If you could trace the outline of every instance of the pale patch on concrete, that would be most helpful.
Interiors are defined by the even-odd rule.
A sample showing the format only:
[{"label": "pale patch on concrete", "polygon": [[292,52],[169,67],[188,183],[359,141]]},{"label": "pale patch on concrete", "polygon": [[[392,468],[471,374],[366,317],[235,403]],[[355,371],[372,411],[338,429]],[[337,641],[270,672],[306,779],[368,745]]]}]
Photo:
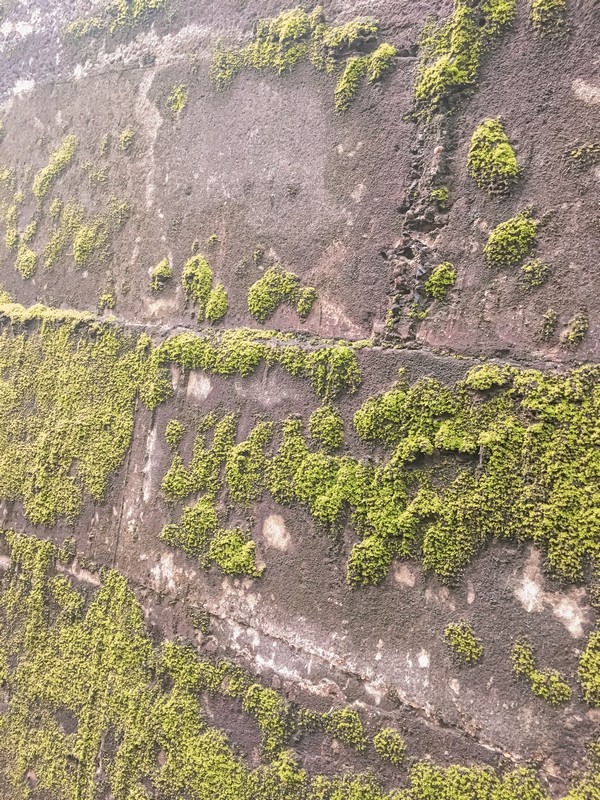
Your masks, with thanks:
[{"label": "pale patch on concrete", "polygon": [[351,196],[355,203],[360,203],[364,198],[367,192],[367,188],[363,183],[357,185],[351,194]]},{"label": "pale patch on concrete", "polygon": [[583,588],[572,588],[566,593],[546,591],[544,587],[545,579],[541,569],[541,555],[536,548],[531,546],[526,564],[521,575],[515,578],[513,582],[513,589],[514,595],[528,613],[542,613],[548,608],[553,615],[559,619],[573,638],[582,638],[585,634],[585,627],[589,620],[589,610],[586,606],[586,594]]},{"label": "pale patch on concrete", "polygon": [[382,700],[384,700],[387,694],[386,686],[380,681],[372,681],[364,684],[364,688],[366,692],[374,701],[376,706],[381,705]]},{"label": "pale patch on concrete", "polygon": [[428,588],[425,592],[425,597],[426,601],[442,605],[452,611],[456,611],[456,606],[451,597],[450,592],[447,587],[442,587],[438,589]]},{"label": "pale patch on concrete", "polygon": [[460,696],[460,682],[456,679],[450,679],[448,684],[451,690],[456,696]]},{"label": "pale patch on concrete", "polygon": [[175,592],[177,584],[175,580],[176,570],[174,563],[174,558],[172,553],[166,553],[161,555],[159,560],[150,571],[151,576],[154,582],[156,591],[166,591]]},{"label": "pale patch on concrete", "polygon": [[27,94],[33,91],[35,87],[35,81],[32,79],[19,79],[13,87],[12,92],[14,96],[19,96]]},{"label": "pale patch on concrete", "polygon": [[146,459],[143,471],[143,486],[142,490],[143,500],[145,504],[149,503],[152,497],[153,477],[154,457],[156,449],[157,439],[157,430],[154,426],[147,437],[146,454]]},{"label": "pale patch on concrete", "polygon": [[10,567],[11,561],[9,557],[8,556],[0,555],[0,568],[6,570]]},{"label": "pale patch on concrete", "polygon": [[78,581],[90,584],[98,587],[101,583],[99,575],[83,568],[80,565],[77,556],[70,565],[66,565],[59,563],[56,564],[56,568],[58,572],[66,573],[74,578]]},{"label": "pale patch on concrete", "polygon": [[205,401],[211,393],[212,389],[212,384],[210,379],[206,374],[198,370],[190,371],[187,387],[186,394],[188,400],[193,400],[199,402]]},{"label": "pale patch on concrete", "polygon": [[430,665],[430,656],[428,652],[423,649],[419,652],[418,659],[418,664],[421,669],[428,669]]},{"label": "pale patch on concrete", "polygon": [[15,33],[23,38],[33,33],[34,27],[31,23],[21,21],[13,23],[14,22],[6,21],[0,26],[0,35],[7,36],[13,33]]},{"label": "pale patch on concrete", "polygon": [[579,77],[572,82],[572,89],[577,98],[588,105],[595,105],[600,104],[600,86],[588,83]]},{"label": "pale patch on concrete", "polygon": [[156,189],[155,182],[155,163],[154,150],[159,130],[163,120],[161,115],[155,104],[150,100],[148,96],[156,74],[156,68],[146,73],[140,82],[138,94],[136,98],[134,109],[137,124],[141,126],[150,143],[146,160],[148,164],[146,178],[146,205],[149,210],[153,206]]},{"label": "pale patch on concrete", "polygon": [[474,603],[476,596],[473,584],[470,580],[468,583],[467,602],[468,605],[472,605]]},{"label": "pale patch on concrete", "polygon": [[345,313],[343,308],[323,298],[318,301],[319,322],[317,328],[319,334],[326,337],[333,336],[342,336],[352,338],[357,338],[365,334],[365,330],[353,322]]},{"label": "pale patch on concrete", "polygon": [[415,586],[416,578],[414,571],[406,564],[399,564],[394,570],[394,580],[399,584],[411,588]]},{"label": "pale patch on concrete", "polygon": [[264,521],[262,529],[262,534],[268,546],[280,551],[287,551],[291,542],[291,538],[285,524],[285,521],[281,515],[275,514],[270,514]]}]

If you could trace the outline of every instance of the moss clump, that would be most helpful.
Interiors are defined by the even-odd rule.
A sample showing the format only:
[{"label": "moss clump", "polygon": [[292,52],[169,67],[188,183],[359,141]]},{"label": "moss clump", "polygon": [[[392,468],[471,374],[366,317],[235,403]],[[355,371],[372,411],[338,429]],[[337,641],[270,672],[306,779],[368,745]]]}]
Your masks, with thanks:
[{"label": "moss clump", "polygon": [[135,140],[135,132],[130,128],[124,128],[119,134],[119,146],[121,150],[127,153],[132,151]]},{"label": "moss clump", "polygon": [[449,190],[447,186],[441,186],[443,187],[438,187],[432,190],[430,194],[431,199],[436,203],[441,211],[446,211],[449,206]]},{"label": "moss clump", "polygon": [[19,233],[17,225],[18,209],[17,203],[8,207],[5,214],[5,222],[6,226],[4,242],[5,245],[8,250],[13,250],[17,248],[19,241]]},{"label": "moss clump", "polygon": [[530,8],[530,19],[536,35],[541,37],[559,35],[564,31],[566,22],[566,15],[568,7],[567,0],[532,0]]},{"label": "moss clump", "polygon": [[107,309],[114,309],[116,305],[116,299],[114,294],[112,290],[107,290],[100,295],[97,306],[99,313]]},{"label": "moss clump", "polygon": [[547,264],[539,259],[533,259],[522,266],[522,282],[527,288],[532,289],[537,288],[545,283],[549,279],[551,272],[551,267]]},{"label": "moss clump", "polygon": [[[86,316],[45,310],[39,307],[28,312],[20,306],[5,306],[2,310],[5,322],[0,341],[0,366],[5,394],[0,421],[0,497],[10,501],[22,501],[25,515],[34,524],[52,525],[60,518],[72,519],[79,513],[85,492],[99,502],[104,496],[110,477],[121,464],[131,439],[135,401],[139,391],[146,397],[151,386],[164,399],[168,386],[155,364],[148,361],[149,340],[146,336],[127,337],[106,326],[80,330]],[[37,320],[41,330],[18,334],[6,322],[6,314],[16,321]]]},{"label": "moss clump", "polygon": [[206,318],[210,321],[214,322],[223,318],[226,314],[229,308],[228,298],[227,293],[224,287],[221,283],[217,283],[210,293],[206,305]]},{"label": "moss clump", "polygon": [[569,323],[568,327],[561,338],[562,344],[571,349],[576,349],[584,340],[589,328],[589,319],[587,313],[582,311],[575,316]]},{"label": "moss clump", "polygon": [[439,767],[426,762],[420,762],[411,767],[408,790],[396,793],[392,792],[389,796],[389,800],[452,800],[500,800],[548,800],[548,795],[542,788],[533,771],[522,768],[512,770],[499,777],[488,767],[471,767],[461,766]]},{"label": "moss clump", "polygon": [[257,331],[249,329],[236,329],[219,332],[204,331],[201,335],[179,334],[168,339],[157,349],[156,356],[159,363],[176,363],[187,369],[202,369],[212,374],[249,376],[263,362],[272,365],[277,364],[294,377],[307,379],[318,396],[325,400],[333,400],[343,392],[355,392],[362,381],[355,350],[347,344],[316,344],[310,349],[304,349],[289,343],[289,336],[272,331]]},{"label": "moss clump", "polygon": [[263,733],[263,752],[267,755],[277,751],[285,742],[289,733],[289,723],[290,711],[288,705],[274,690],[266,688],[258,684],[253,684],[247,690],[244,696],[242,706],[244,711],[254,717],[258,723]]},{"label": "moss clump", "polygon": [[56,211],[57,222],[50,235],[44,251],[45,269],[51,270],[68,245],[72,244],[72,256],[76,266],[85,266],[95,253],[105,254],[111,235],[117,232],[127,221],[130,210],[129,204],[113,196],[108,201],[106,213],[91,219],[86,219],[84,210],[72,201]]},{"label": "moss clump", "polygon": [[594,631],[589,638],[586,647],[579,660],[578,677],[583,693],[584,698],[587,703],[594,707],[600,707],[600,631]]},{"label": "moss clump", "polygon": [[544,342],[548,342],[553,336],[558,324],[558,313],[552,309],[549,309],[543,314],[542,321],[539,332],[539,338]]},{"label": "moss clump", "polygon": [[472,626],[462,621],[457,623],[451,623],[447,625],[444,631],[444,637],[447,644],[455,656],[462,662],[468,664],[472,664],[478,662],[481,658],[483,654],[483,646],[480,640],[476,636]]},{"label": "moss clump", "polygon": [[255,557],[255,544],[244,531],[236,528],[217,531],[210,542],[209,551],[209,557],[214,560],[223,573],[231,575],[246,575],[259,578],[263,571],[257,567]]},{"label": "moss clump", "polygon": [[594,166],[600,163],[600,142],[594,142],[581,146],[570,151],[569,155],[573,164],[585,168]]},{"label": "moss clump", "polygon": [[572,693],[570,687],[563,680],[559,672],[555,670],[540,671],[536,669],[533,651],[529,644],[521,642],[514,645],[512,653],[513,671],[515,675],[526,678],[530,681],[532,691],[538,696],[548,701],[554,706],[569,701]]},{"label": "moss clump", "polygon": [[151,274],[150,287],[151,291],[156,292],[162,291],[173,276],[173,270],[167,257],[154,267]]},{"label": "moss clump", "polygon": [[336,109],[341,112],[347,111],[355,100],[366,77],[369,83],[374,83],[381,80],[392,69],[397,52],[396,48],[384,42],[370,56],[355,56],[348,59],[343,72],[339,76],[336,86],[334,96]]},{"label": "moss clump", "polygon": [[313,438],[319,443],[327,449],[332,451],[340,448],[343,443],[344,437],[344,422],[340,413],[334,406],[327,404],[317,409],[311,414],[309,422],[309,430]]},{"label": "moss clump", "polygon": [[519,265],[531,251],[536,244],[538,224],[529,211],[522,211],[512,218],[498,225],[490,235],[484,249],[484,256],[486,263],[492,266],[506,267]]},{"label": "moss clump", "polygon": [[34,274],[36,270],[38,259],[37,253],[23,243],[18,247],[17,256],[15,264],[15,268],[24,280],[30,279]]},{"label": "moss clump", "polygon": [[358,17],[340,26],[332,27],[325,24],[322,7],[317,7],[311,14],[299,7],[282,12],[278,17],[259,21],[256,26],[253,40],[242,48],[227,48],[219,44],[214,52],[211,70],[212,81],[219,90],[228,88],[243,68],[274,72],[280,74],[291,71],[302,61],[310,61],[317,70],[331,73],[339,70],[335,94],[336,107],[340,111],[345,111],[350,107],[365,79],[372,83],[379,81],[391,70],[397,50],[389,43],[382,43],[370,54],[352,55],[356,51],[362,52],[376,41],[379,28],[377,20],[369,17]]},{"label": "moss clump", "polygon": [[177,449],[182,439],[185,432],[185,426],[179,421],[175,419],[171,419],[167,424],[165,432],[165,438],[168,444],[171,449]]},{"label": "moss clump", "polygon": [[491,194],[505,194],[510,191],[518,179],[520,171],[514,151],[499,119],[488,119],[479,125],[473,134],[467,160],[468,171],[479,187],[487,189]]},{"label": "moss clump", "polygon": [[405,757],[406,745],[401,735],[394,728],[384,728],[377,733],[373,738],[374,749],[381,758],[395,765],[401,764]]},{"label": "moss clump", "polygon": [[182,284],[185,295],[197,306],[197,315],[200,322],[206,318],[206,308],[211,294],[213,279],[213,273],[206,259],[200,254],[189,259],[184,266],[182,277]]},{"label": "moss clump", "polygon": [[432,298],[440,301],[445,299],[449,290],[453,287],[456,281],[457,274],[453,265],[449,262],[444,262],[435,267],[432,273],[425,283],[424,288],[426,293]]},{"label": "moss clump", "polygon": [[184,110],[187,105],[188,99],[188,92],[187,87],[183,84],[177,84],[172,88],[167,101],[168,106],[172,113],[178,115]]},{"label": "moss clump", "polygon": [[342,708],[323,715],[322,723],[325,731],[335,738],[357,750],[362,751],[366,749],[367,744],[362,723],[358,714],[354,709],[346,708]]},{"label": "moss clump", "polygon": [[428,20],[419,39],[421,52],[415,88],[415,96],[418,116],[429,119],[435,114],[449,109],[451,101],[457,92],[473,86],[476,80],[483,48],[489,36],[497,34],[512,23],[516,9],[516,0],[489,0],[479,9],[472,8],[465,0],[455,0],[453,13],[447,21],[439,26]]},{"label": "moss clump", "polygon": [[96,34],[104,30],[105,26],[104,21],[99,17],[89,17],[76,19],[64,26],[60,33],[65,39],[78,40]]},{"label": "moss clump", "polygon": [[72,162],[78,145],[78,141],[77,137],[73,135],[69,135],[63,141],[60,146],[51,153],[48,165],[35,175],[33,185],[33,193],[38,200],[42,200],[48,193],[54,183]]},{"label": "moss clump", "polygon": [[262,323],[277,310],[280,304],[285,303],[295,308],[299,316],[304,319],[308,316],[316,298],[316,292],[313,287],[300,287],[300,279],[297,275],[286,271],[279,265],[268,269],[261,278],[250,287],[248,294],[248,308],[253,317]]}]

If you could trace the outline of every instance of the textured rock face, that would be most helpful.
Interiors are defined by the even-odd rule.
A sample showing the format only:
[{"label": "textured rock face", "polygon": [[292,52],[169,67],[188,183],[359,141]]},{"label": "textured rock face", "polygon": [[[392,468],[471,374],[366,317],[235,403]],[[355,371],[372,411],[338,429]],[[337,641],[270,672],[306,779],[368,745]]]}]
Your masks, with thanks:
[{"label": "textured rock face", "polygon": [[0,797],[5,798],[318,798],[492,800],[597,797],[600,646],[597,629],[600,492],[597,278],[599,146],[598,9],[572,1],[337,2],[301,9],[270,0],[97,2],[10,0],[0,4],[0,223],[0,497],[2,511],[0,613]]}]

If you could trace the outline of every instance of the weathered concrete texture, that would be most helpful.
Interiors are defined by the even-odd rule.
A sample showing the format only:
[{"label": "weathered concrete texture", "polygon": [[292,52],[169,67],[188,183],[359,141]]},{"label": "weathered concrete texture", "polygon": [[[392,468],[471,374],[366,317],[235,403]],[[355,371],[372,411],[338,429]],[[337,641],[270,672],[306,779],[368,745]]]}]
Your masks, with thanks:
[{"label": "weathered concrete texture", "polygon": [[[219,327],[256,326],[247,309],[247,290],[269,264],[279,262],[319,292],[314,309],[303,325],[289,308],[279,308],[266,327],[354,339],[382,335],[396,280],[416,275],[402,276],[395,254],[407,222],[406,192],[433,170],[450,188],[451,209],[411,232],[428,250],[428,265],[451,259],[459,277],[447,303],[436,303],[408,337],[414,350],[361,350],[364,386],[339,404],[346,421],[366,398],[391,386],[401,366],[410,382],[428,374],[449,383],[459,380],[479,357],[497,356],[546,368],[599,358],[598,169],[573,170],[564,155],[570,148],[596,140],[599,124],[598,11],[589,4],[572,2],[569,37],[536,42],[522,2],[516,27],[485,54],[478,89],[454,116],[424,133],[411,118],[418,34],[427,15],[447,16],[451,0],[323,2],[332,24],[370,13],[382,21],[382,38],[398,46],[397,68],[379,87],[365,88],[346,115],[335,112],[333,78],[304,65],[285,77],[242,72],[229,91],[216,94],[207,72],[215,41],[246,42],[257,19],[284,11],[282,0],[181,0],[137,30],[67,45],[59,35],[64,24],[103,5],[72,0],[13,0],[0,28],[0,116],[5,125],[0,162],[15,171],[16,189],[26,193],[17,220],[21,231],[37,210],[31,179],[68,132],[79,137],[78,155],[48,196],[78,202],[90,217],[104,213],[111,194],[132,204],[132,218],[86,266],[77,269],[69,252],[26,282],[14,270],[15,254],[0,243],[0,278],[15,300],[93,311],[102,292],[113,286],[119,319],[158,334],[198,326],[180,285],[182,267],[196,243],[229,293],[230,310]],[[208,572],[158,539],[162,526],[178,517],[161,497],[160,484],[171,459],[164,440],[166,422],[175,416],[189,426],[183,449],[190,455],[194,423],[210,410],[239,411],[242,437],[262,413],[277,421],[297,412],[306,420],[319,403],[308,387],[277,369],[262,367],[249,379],[175,373],[176,396],[153,413],[138,407],[133,444],[104,504],[88,504],[77,523],[33,532],[61,543],[70,534],[78,543],[75,576],[84,583],[98,581],[88,564],[117,566],[134,584],[157,635],[190,639],[202,652],[229,654],[294,699],[323,710],[348,702],[362,710],[373,731],[388,720],[404,732],[410,756],[449,763],[533,763],[556,796],[564,793],[570,775],[584,768],[585,745],[600,718],[576,697],[566,707],[552,708],[511,675],[510,646],[523,635],[533,644],[541,667],[559,668],[575,688],[577,659],[596,620],[585,588],[559,585],[546,576],[539,550],[495,543],[478,556],[453,589],[444,587],[413,563],[395,563],[383,586],[352,591],[345,583],[344,563],[355,537],[349,529],[335,542],[299,507],[283,508],[264,498],[247,520],[221,508],[229,524],[251,522],[260,560],[268,567],[259,581],[224,578],[215,568]],[[541,221],[538,255],[552,265],[550,282],[532,293],[519,285],[518,270],[493,270],[483,265],[482,248],[492,227],[528,206]],[[501,115],[524,175],[509,200],[491,199],[468,178],[465,164],[471,133],[484,117]],[[256,759],[261,735],[253,721],[241,720],[235,702],[205,698],[205,707],[248,759]],[[308,734],[295,744],[308,768],[324,772],[369,765],[369,759]],[[463,616],[472,621],[486,648],[481,665],[460,669],[443,642],[444,625]],[[590,332],[576,351],[535,339],[544,312],[552,306],[559,315],[559,332],[582,307],[589,313]],[[149,292],[151,268],[168,256],[176,276],[161,294]],[[178,117],[168,111],[167,95],[177,83],[187,84],[188,105]],[[196,633],[185,616],[190,607],[204,608],[212,615],[209,635]],[[3,505],[2,525],[32,532],[19,506]],[[44,212],[32,247],[42,253],[52,222]],[[119,149],[118,133],[128,127],[136,133],[132,153]],[[106,168],[106,181],[90,184],[89,167]],[[347,426],[349,447],[360,454],[360,445]],[[104,157],[98,147],[106,134],[111,144]],[[431,354],[441,349],[460,357]]]},{"label": "weathered concrete texture", "polygon": [[[436,304],[415,334],[420,343],[470,354],[537,355],[559,361],[598,357],[597,311],[590,299],[598,289],[595,260],[599,237],[594,193],[598,178],[594,169],[572,170],[564,153],[574,146],[592,141],[598,126],[598,105],[594,103],[594,34],[597,24],[592,8],[573,7],[570,37],[541,43],[534,39],[523,3],[515,30],[486,51],[478,92],[436,132],[427,134],[412,154],[419,127],[406,118],[411,109],[418,32],[427,14],[447,15],[450,3],[325,3],[326,16],[333,24],[367,12],[381,17],[382,37],[399,47],[398,67],[380,86],[363,90],[349,113],[337,114],[333,102],[334,79],[305,65],[283,78],[242,71],[229,91],[216,94],[208,76],[208,62],[217,39],[246,41],[255,19],[282,11],[281,2],[233,2],[193,5],[181,2],[148,26],[117,36],[66,44],[58,35],[63,24],[92,10],[65,3],[19,3],[7,17],[6,67],[0,80],[6,130],[1,159],[18,172],[20,188],[27,190],[32,176],[67,131],[81,138],[77,159],[55,190],[64,199],[75,198],[93,214],[102,211],[111,193],[132,201],[132,221],[111,241],[114,257],[78,271],[66,255],[50,275],[40,272],[29,283],[12,274],[13,254],[3,253],[3,274],[13,293],[25,303],[38,299],[70,306],[93,308],[109,280],[114,282],[120,316],[176,324],[190,319],[177,279],[195,240],[204,250],[207,238],[216,233],[220,243],[205,254],[230,295],[230,310],[223,325],[251,324],[246,305],[246,291],[269,263],[280,262],[318,290],[319,300],[304,327],[311,332],[360,338],[382,329],[393,286],[394,260],[381,258],[399,244],[404,221],[403,198],[415,175],[434,172],[450,187],[451,211],[413,233],[429,250],[426,260],[431,264],[450,258],[458,269],[458,282],[448,304]],[[519,284],[518,269],[495,271],[483,265],[482,250],[488,230],[523,207],[532,207],[541,224],[538,255],[552,265],[551,281],[533,293]],[[465,161],[470,135],[483,117],[501,115],[524,174],[510,200],[492,200],[467,177]],[[551,306],[559,313],[559,334],[582,307],[590,314],[590,333],[575,354],[558,345],[558,335],[544,346],[535,338],[544,312]],[[148,272],[166,255],[172,259],[177,280],[158,297],[148,292]],[[167,107],[167,97],[173,85],[183,82],[189,90],[188,106],[176,119]],[[87,162],[108,167],[107,181],[90,188],[80,168]],[[126,126],[137,132],[133,154],[120,153],[116,136]],[[284,307],[270,320],[275,327],[293,329],[301,325],[296,315]],[[98,156],[98,145],[105,133],[113,137],[107,157]],[[34,210],[29,195],[19,214],[23,228]],[[257,247],[266,251],[259,265],[251,258]],[[44,220],[36,239],[43,241],[49,221]],[[432,152],[441,141],[445,149],[441,157]]]},{"label": "weathered concrete texture", "polygon": [[[158,540],[162,527],[180,515],[163,501],[159,485],[171,461],[163,435],[167,421],[175,417],[189,426],[182,452],[190,456],[195,422],[209,411],[240,411],[240,437],[245,436],[261,413],[276,421],[296,412],[306,418],[319,403],[306,386],[278,371],[264,368],[248,379],[226,379],[195,372],[175,375],[176,396],[153,413],[138,409],[133,446],[105,504],[87,508],[74,529],[64,526],[34,532],[62,543],[67,533],[76,536],[79,563],[114,566],[130,577],[146,608],[148,620],[161,637],[180,637],[195,642],[201,652],[230,655],[294,700],[322,710],[349,703],[361,710],[374,731],[384,723],[396,724],[406,735],[409,755],[421,758],[429,753],[438,763],[535,763],[553,791],[563,793],[568,777],[585,764],[585,744],[598,716],[578,699],[559,709],[535,697],[526,683],[514,680],[509,653],[515,641],[524,637],[533,643],[540,665],[560,669],[575,687],[577,659],[596,620],[585,588],[557,584],[544,574],[541,552],[533,547],[495,544],[479,555],[454,588],[445,587],[411,562],[395,562],[383,586],[352,591],[346,584],[344,561],[356,536],[348,529],[337,544],[300,507],[281,507],[265,499],[252,509],[251,518],[220,508],[228,525],[251,522],[260,562],[267,566],[261,580],[225,578],[215,567],[206,573],[196,562]],[[473,365],[469,360],[441,358],[417,351],[385,351],[360,353],[366,385],[341,404],[346,419],[377,384],[386,389],[402,366],[411,380],[428,374],[455,382]],[[458,667],[442,638],[447,622],[467,618],[482,638],[485,650],[483,661],[475,667]],[[306,766],[327,771],[366,766],[369,759],[343,747],[338,751],[322,750],[315,735],[306,735],[299,746]],[[252,722],[234,723],[235,703],[207,700],[216,721],[228,730],[242,751],[255,753],[261,739]],[[212,618],[208,636],[194,630],[185,614],[189,608],[205,608]],[[4,509],[3,525],[32,531],[17,507]],[[75,576],[92,581],[98,578],[76,567]]]}]

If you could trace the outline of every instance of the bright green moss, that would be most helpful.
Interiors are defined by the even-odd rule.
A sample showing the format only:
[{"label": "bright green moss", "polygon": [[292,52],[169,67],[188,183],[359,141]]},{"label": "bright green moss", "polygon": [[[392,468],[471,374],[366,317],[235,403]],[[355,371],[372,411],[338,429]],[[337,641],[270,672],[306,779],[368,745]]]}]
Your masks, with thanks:
[{"label": "bright green moss", "polygon": [[110,197],[106,212],[92,219],[86,219],[84,210],[75,203],[70,202],[60,209],[56,208],[57,222],[51,233],[44,250],[45,269],[51,270],[68,245],[71,244],[73,260],[78,267],[87,265],[94,254],[101,253],[106,249],[111,235],[117,232],[127,221],[130,210],[129,204],[114,197]]},{"label": "bright green moss", "polygon": [[530,19],[535,32],[540,37],[556,35],[562,33],[565,27],[566,19],[566,13],[568,9],[567,0],[532,0],[530,8]]},{"label": "bright green moss", "polygon": [[456,623],[450,623],[444,630],[444,637],[448,646],[461,662],[472,664],[478,662],[481,658],[483,654],[483,646],[480,640],[476,636],[472,626],[463,621]]},{"label": "bright green moss", "polygon": [[15,268],[24,280],[27,280],[33,277],[37,267],[38,257],[37,253],[23,243],[18,247],[17,256],[15,264]]},{"label": "bright green moss", "polygon": [[107,309],[114,309],[116,305],[116,299],[114,294],[112,290],[107,290],[100,295],[97,306],[99,313]]},{"label": "bright green moss", "polygon": [[587,703],[594,707],[600,707],[600,631],[597,630],[590,635],[586,647],[579,660],[578,677],[583,693],[584,698]]},{"label": "bright green moss", "polygon": [[264,450],[273,435],[273,425],[268,422],[260,422],[251,431],[247,440],[233,447],[228,454],[225,466],[225,476],[232,500],[237,504],[243,506],[249,506],[259,498],[264,487],[264,481],[266,476],[267,460],[264,454]]},{"label": "bright green moss", "polygon": [[436,266],[424,286],[425,292],[432,298],[440,301],[444,300],[449,290],[455,285],[457,274],[455,268],[450,262],[444,262]]},{"label": "bright green moss", "polygon": [[542,322],[539,331],[539,337],[543,342],[547,342],[551,339],[555,332],[558,324],[558,313],[552,309],[548,309],[542,317]]},{"label": "bright green moss", "polygon": [[[37,793],[63,800],[94,800],[98,792],[98,770],[103,769],[103,788],[116,800],[146,800],[152,794],[202,800],[386,800],[549,800],[531,770],[514,769],[499,777],[490,767],[439,767],[426,761],[412,764],[407,789],[386,794],[374,775],[312,776],[298,767],[294,753],[282,749],[298,730],[322,729],[360,751],[367,746],[361,722],[353,708],[322,714],[290,706],[276,691],[256,683],[249,674],[232,662],[200,660],[193,647],[166,641],[156,647],[145,628],[143,610],[123,576],[113,570],[102,571],[101,584],[86,601],[65,577],[53,574],[57,551],[51,543],[5,531],[12,561],[0,588],[0,678],[7,703],[2,715],[0,745],[4,784],[12,800],[28,800],[32,795],[29,777],[35,771]],[[266,762],[253,769],[236,756],[225,735],[208,724],[202,693],[242,699],[242,711],[258,722]],[[372,742],[380,756],[397,765],[404,754],[402,738],[389,727],[377,733]],[[593,772],[570,790],[568,800],[592,798],[598,779]],[[74,722],[69,733],[57,721],[66,715]]]},{"label": "bright green moss", "polygon": [[42,200],[48,193],[54,183],[72,162],[78,145],[78,141],[77,137],[73,135],[69,135],[63,141],[60,146],[51,153],[48,165],[35,175],[33,185],[33,193],[38,200]]},{"label": "bright green moss", "polygon": [[255,718],[263,733],[263,750],[264,754],[270,754],[280,749],[285,742],[289,734],[289,724],[290,710],[287,704],[274,690],[265,688],[258,684],[253,684],[247,690],[243,699],[243,710]]},{"label": "bright green moss", "polygon": [[415,97],[419,116],[430,119],[434,114],[447,111],[456,93],[474,85],[479,68],[483,49],[489,35],[496,35],[506,26],[510,25],[515,15],[516,0],[489,0],[481,8],[481,13],[463,0],[454,0],[454,9],[450,18],[439,26],[428,20],[419,39],[421,52],[415,87]]},{"label": "bright green moss", "polygon": [[38,224],[36,220],[32,220],[26,227],[23,233],[21,238],[23,243],[28,244],[34,239],[37,233],[38,228]]},{"label": "bright green moss", "polygon": [[342,708],[323,715],[322,723],[324,730],[332,736],[359,751],[366,750],[367,741],[365,737],[362,723],[358,714],[354,709],[346,708]]},{"label": "bright green moss", "polygon": [[589,328],[589,319],[587,313],[582,311],[575,316],[569,323],[568,327],[562,337],[562,342],[564,346],[575,350],[583,341]]},{"label": "bright green moss", "polygon": [[464,767],[460,766],[440,767],[424,762],[412,765],[409,776],[409,788],[404,792],[391,794],[388,800],[548,800],[548,796],[531,770],[522,768],[507,772],[501,779],[488,767]]},{"label": "bright green moss", "polygon": [[259,21],[256,26],[253,40],[242,48],[228,48],[219,42],[214,53],[211,68],[211,77],[217,89],[226,89],[232,84],[237,74],[244,68],[274,72],[278,74],[292,71],[300,62],[309,61],[317,70],[329,73],[339,70],[335,94],[336,107],[340,111],[348,110],[365,78],[371,83],[379,81],[393,68],[396,49],[388,43],[382,43],[368,55],[351,55],[357,51],[362,52],[377,40],[379,25],[376,19],[368,17],[358,17],[340,26],[332,27],[325,24],[322,7],[317,7],[310,13],[299,7],[281,13],[278,17]]},{"label": "bright green moss", "polygon": [[430,194],[431,199],[436,202],[440,210],[444,211],[448,209],[449,203],[449,190],[447,186],[442,186],[432,190]]},{"label": "bright green moss", "polygon": [[526,258],[536,244],[538,224],[529,211],[522,211],[512,218],[498,225],[490,235],[484,249],[484,258],[488,265],[501,267],[517,266]]},{"label": "bright green moss", "polygon": [[517,676],[526,678],[530,681],[532,692],[554,705],[569,701],[572,693],[570,687],[564,681],[558,671],[554,670],[540,671],[536,669],[533,651],[528,643],[521,642],[514,645],[512,653],[513,671]]},{"label": "bright green moss", "polygon": [[188,99],[188,92],[187,87],[183,84],[177,84],[170,92],[167,102],[168,106],[172,113],[178,115],[184,110],[187,105]]},{"label": "bright green moss", "polygon": [[231,575],[246,575],[259,578],[263,571],[257,567],[255,557],[255,544],[243,530],[236,529],[218,530],[211,540],[209,548],[209,557],[214,560],[223,573]]},{"label": "bright green moss", "polygon": [[204,320],[206,315],[206,307],[211,293],[213,278],[213,273],[205,258],[200,254],[189,259],[184,266],[182,277],[182,284],[185,295],[198,307],[197,314],[200,321]]},{"label": "bright green moss", "polygon": [[168,258],[165,258],[154,267],[151,274],[150,287],[151,291],[156,292],[162,291],[173,276],[173,271]]},{"label": "bright green moss", "polygon": [[381,758],[395,765],[401,764],[405,756],[406,746],[403,738],[394,728],[384,728],[377,733],[373,738],[374,749]]},{"label": "bright green moss", "polygon": [[472,137],[467,162],[469,174],[476,182],[479,187],[487,189],[490,193],[505,194],[509,192],[518,179],[520,172],[515,153],[511,146],[502,124],[499,119],[487,119],[477,127]]},{"label": "bright green moss", "polygon": [[135,132],[130,128],[125,128],[120,132],[119,137],[119,145],[121,150],[127,153],[132,151],[135,140]]},{"label": "bright green moss", "polygon": [[17,225],[18,209],[17,204],[13,204],[7,208],[5,215],[5,220],[6,228],[4,241],[5,245],[8,250],[13,250],[17,248],[19,241],[19,234]]},{"label": "bright green moss", "polygon": [[261,278],[252,285],[248,292],[248,308],[253,317],[262,323],[277,310],[280,304],[285,303],[295,308],[299,316],[303,319],[307,317],[316,298],[316,292],[313,287],[300,288],[300,278],[294,274],[286,271],[280,265],[268,269]]},{"label": "bright green moss", "polygon": [[65,39],[78,40],[96,34],[102,31],[105,26],[103,20],[99,17],[88,17],[84,18],[79,18],[74,20],[63,27],[61,34]]},{"label": "bright green moss", "polygon": [[327,404],[315,410],[311,415],[309,422],[309,430],[313,438],[325,448],[332,451],[338,449],[343,444],[344,436],[344,422],[340,413],[334,406]]},{"label": "bright green moss", "polygon": [[212,538],[217,533],[219,522],[212,497],[206,496],[198,500],[195,505],[184,509],[179,525],[168,525],[163,528],[160,536],[161,540],[172,546],[182,549],[187,555],[198,559],[203,567],[208,567],[212,557],[209,553]]},{"label": "bright green moss", "polygon": [[[40,307],[38,317],[41,323],[40,330],[18,335],[5,325],[0,340],[0,365],[5,398],[0,416],[0,496],[6,500],[23,502],[25,516],[35,524],[53,525],[59,517],[72,519],[79,513],[85,493],[99,501],[104,496],[110,477],[120,465],[131,440],[136,394],[147,387],[163,385],[163,397],[167,386],[154,364],[148,361],[148,337],[127,337],[107,327],[77,331],[85,317],[57,312],[55,322],[51,313]],[[24,319],[36,319],[34,308],[29,313],[17,306],[6,306],[2,312]]]},{"label": "bright green moss", "polygon": [[109,32],[113,33],[125,28],[132,27],[141,24],[145,21],[153,14],[166,8],[168,4],[168,0],[110,0],[106,7],[105,17],[108,21]]},{"label": "bright green moss", "polygon": [[223,318],[229,309],[228,296],[223,284],[217,283],[210,293],[206,305],[206,318],[211,321],[215,322]]},{"label": "bright green moss", "polygon": [[551,267],[547,264],[539,259],[533,259],[522,266],[522,282],[527,288],[532,289],[537,288],[545,283],[550,276],[551,271]]},{"label": "bright green moss", "polygon": [[165,438],[168,444],[171,449],[177,449],[182,439],[185,432],[185,426],[179,420],[173,419],[167,423],[165,434]]}]

